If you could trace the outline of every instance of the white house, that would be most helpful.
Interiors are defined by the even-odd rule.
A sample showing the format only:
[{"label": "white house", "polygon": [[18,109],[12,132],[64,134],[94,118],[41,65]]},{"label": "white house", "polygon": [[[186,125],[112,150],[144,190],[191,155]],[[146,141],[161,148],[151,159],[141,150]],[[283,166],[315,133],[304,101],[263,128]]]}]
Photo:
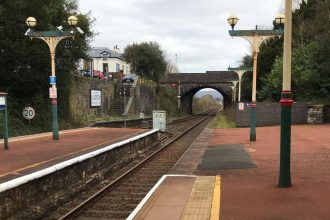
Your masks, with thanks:
[{"label": "white house", "polygon": [[122,54],[117,46],[115,46],[113,50],[108,49],[110,48],[104,47],[93,47],[88,53],[88,54],[91,59],[89,66],[90,70],[99,71],[103,73],[104,75],[108,73],[117,72],[123,71],[124,75],[126,75],[130,73],[130,65],[122,58]]}]

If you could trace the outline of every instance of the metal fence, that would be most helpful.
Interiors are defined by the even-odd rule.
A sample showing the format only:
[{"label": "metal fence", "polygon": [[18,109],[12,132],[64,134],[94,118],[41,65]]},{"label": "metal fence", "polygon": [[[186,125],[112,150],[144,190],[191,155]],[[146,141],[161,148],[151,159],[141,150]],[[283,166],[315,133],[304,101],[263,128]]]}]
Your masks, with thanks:
[{"label": "metal fence", "polygon": [[323,123],[330,123],[330,105],[325,105],[323,108]]},{"label": "metal fence", "polygon": [[[279,125],[281,118],[281,107],[279,103],[257,103],[256,111],[257,121],[257,126]],[[231,108],[227,108],[226,111],[230,118],[237,122],[236,123],[238,127],[246,127],[250,126],[251,118],[250,120],[251,114],[249,103],[242,103],[241,105],[237,103]],[[299,102],[293,104],[292,109],[292,124],[303,124],[307,123],[307,103],[297,103]]]}]

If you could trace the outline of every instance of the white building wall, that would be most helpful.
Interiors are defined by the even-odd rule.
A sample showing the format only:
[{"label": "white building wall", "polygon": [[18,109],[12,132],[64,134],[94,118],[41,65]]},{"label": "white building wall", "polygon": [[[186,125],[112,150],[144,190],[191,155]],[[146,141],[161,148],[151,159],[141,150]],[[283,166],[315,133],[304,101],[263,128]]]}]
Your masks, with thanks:
[{"label": "white building wall", "polygon": [[104,63],[108,64],[108,71],[111,72],[118,72],[117,67],[117,63],[119,66],[119,70],[123,70],[124,74],[125,75],[130,73],[130,65],[124,61],[118,58],[107,58],[107,60],[103,60],[103,58],[93,58],[94,70],[97,70],[103,72],[103,65]]}]

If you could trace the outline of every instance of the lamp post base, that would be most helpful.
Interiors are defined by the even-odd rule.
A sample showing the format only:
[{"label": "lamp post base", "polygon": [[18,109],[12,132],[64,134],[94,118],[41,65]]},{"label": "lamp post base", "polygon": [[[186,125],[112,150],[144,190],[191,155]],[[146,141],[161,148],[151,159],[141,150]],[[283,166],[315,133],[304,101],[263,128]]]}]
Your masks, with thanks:
[{"label": "lamp post base", "polygon": [[250,136],[250,141],[256,141],[256,102],[252,102],[251,105],[251,119]]},{"label": "lamp post base", "polygon": [[59,140],[59,130],[58,126],[57,109],[57,99],[55,98],[53,99],[52,100],[52,124],[53,136],[53,140]]},{"label": "lamp post base", "polygon": [[290,162],[291,144],[291,111],[293,102],[292,97],[291,91],[282,91],[281,100],[280,99],[281,109],[281,127],[280,150],[280,166],[279,183],[279,187],[285,188],[291,186]]}]

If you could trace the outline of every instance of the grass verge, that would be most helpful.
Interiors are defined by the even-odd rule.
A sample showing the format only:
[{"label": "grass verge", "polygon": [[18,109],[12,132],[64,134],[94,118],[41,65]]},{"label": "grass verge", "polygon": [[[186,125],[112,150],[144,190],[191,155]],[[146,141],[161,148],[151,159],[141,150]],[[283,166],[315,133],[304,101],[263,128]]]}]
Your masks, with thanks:
[{"label": "grass verge", "polygon": [[231,120],[230,120],[228,116],[224,114],[219,114],[213,122],[212,125],[213,128],[236,128],[237,126],[235,122]]}]

